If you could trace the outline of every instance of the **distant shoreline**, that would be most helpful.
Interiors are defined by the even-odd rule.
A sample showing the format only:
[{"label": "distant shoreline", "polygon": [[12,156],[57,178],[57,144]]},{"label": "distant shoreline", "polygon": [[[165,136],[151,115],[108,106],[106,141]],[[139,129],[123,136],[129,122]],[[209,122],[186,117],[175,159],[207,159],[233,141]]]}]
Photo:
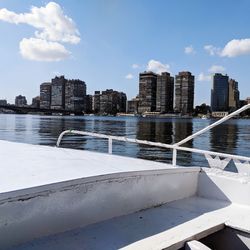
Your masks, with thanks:
[{"label": "distant shoreline", "polygon": [[[149,118],[156,119],[165,119],[169,118],[178,119],[191,119],[195,118],[203,120],[211,120],[209,119],[217,120],[221,118],[223,117],[209,117],[203,118],[200,116],[190,116],[186,115],[182,116],[178,114],[168,114],[148,115],[141,115],[125,113],[119,114],[119,113],[115,115],[109,114],[92,114],[74,115],[70,114],[70,115],[57,114],[53,114],[33,113],[26,113],[24,114],[20,113],[4,112],[0,112],[0,115],[25,115],[44,116],[58,117],[62,116],[67,117],[71,116],[72,117],[76,116],[77,117],[82,116],[101,117],[129,117],[142,118],[151,119]],[[250,116],[242,116],[240,117],[235,117],[232,119],[250,119]]]}]

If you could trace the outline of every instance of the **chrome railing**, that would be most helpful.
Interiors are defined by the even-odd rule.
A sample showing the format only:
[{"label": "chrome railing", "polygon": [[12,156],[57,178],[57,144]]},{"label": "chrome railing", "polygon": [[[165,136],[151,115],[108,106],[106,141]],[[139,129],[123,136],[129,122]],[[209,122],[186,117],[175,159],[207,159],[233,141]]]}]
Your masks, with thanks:
[{"label": "chrome railing", "polygon": [[108,153],[112,155],[113,145],[113,140],[134,143],[165,148],[173,150],[172,160],[172,164],[175,168],[177,165],[177,150],[190,152],[204,155],[207,160],[210,167],[213,168],[218,168],[223,170],[228,164],[231,160],[233,160],[237,169],[239,173],[243,173],[250,174],[250,158],[248,157],[215,152],[211,151],[197,149],[195,148],[191,148],[180,146],[181,145],[212,129],[213,128],[228,120],[246,110],[250,108],[250,104],[244,106],[238,110],[222,118],[214,123],[195,133],[189,136],[177,143],[173,144],[167,144],[142,140],[135,139],[119,136],[115,136],[89,132],[83,131],[71,130],[67,130],[61,133],[57,141],[57,147],[59,147],[61,142],[64,135],[69,134],[74,135],[72,134],[78,135],[91,136],[99,138],[108,139]]}]

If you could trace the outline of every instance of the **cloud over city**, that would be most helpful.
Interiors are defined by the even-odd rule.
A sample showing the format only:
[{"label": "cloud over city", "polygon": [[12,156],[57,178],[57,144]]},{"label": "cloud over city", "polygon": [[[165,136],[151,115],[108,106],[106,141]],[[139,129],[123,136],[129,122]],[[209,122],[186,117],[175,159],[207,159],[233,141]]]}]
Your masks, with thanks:
[{"label": "cloud over city", "polygon": [[211,75],[207,75],[202,72],[198,75],[198,81],[205,82],[207,82],[211,80]]},{"label": "cloud over city", "polygon": [[128,80],[130,80],[134,78],[133,74],[130,73],[128,74],[124,77]]},{"label": "cloud over city", "polygon": [[222,73],[226,71],[226,68],[220,65],[212,65],[208,70],[209,74],[208,72],[207,74],[202,72],[198,75],[198,81],[204,82],[208,82],[211,81],[212,77],[213,74],[216,73]]},{"label": "cloud over city", "polygon": [[136,64],[132,64],[132,68],[135,69],[141,68],[140,67],[140,65]]},{"label": "cloud over city", "polygon": [[22,39],[19,45],[21,55],[25,58],[30,60],[41,61],[59,61],[66,58],[70,55],[70,52],[66,50],[64,46],[57,42],[52,42],[42,39],[35,38],[31,38],[27,39],[25,38],[23,39]]},{"label": "cloud over city", "polygon": [[221,56],[226,57],[236,57],[238,56],[250,54],[250,39],[234,39],[230,41],[225,45],[225,46],[221,52]]},{"label": "cloud over city", "polygon": [[228,42],[222,49],[214,46],[212,45],[205,45],[204,48],[211,56],[217,55],[221,57],[228,57],[230,58],[239,56],[246,55],[250,54],[250,38],[246,38],[248,39],[234,39]]},{"label": "cloud over city", "polygon": [[226,70],[225,67],[224,67],[220,65],[212,65],[209,69],[208,71],[212,73],[221,73],[225,71]]},{"label": "cloud over city", "polygon": [[35,28],[34,37],[28,38],[23,38],[20,42],[19,46],[21,55],[26,59],[40,61],[59,61],[68,57],[71,53],[66,49],[62,43],[77,44],[80,42],[80,34],[75,25],[72,19],[65,15],[60,5],[54,2],[50,2],[44,7],[31,7],[30,12],[17,14],[4,8],[0,10],[0,20],[11,23],[16,24],[26,24],[31,26]]},{"label": "cloud over city", "polygon": [[204,49],[210,56],[219,55],[220,53],[220,48],[218,48],[212,45],[206,45],[205,44]]},{"label": "cloud over city", "polygon": [[196,53],[192,45],[185,47],[184,50],[185,54],[191,55],[189,54],[195,54]]},{"label": "cloud over city", "polygon": [[170,70],[170,65],[168,64],[164,64],[159,61],[153,60],[153,59],[149,61],[147,65],[147,69],[148,71],[152,71],[158,74],[162,73],[163,72],[169,72]]}]

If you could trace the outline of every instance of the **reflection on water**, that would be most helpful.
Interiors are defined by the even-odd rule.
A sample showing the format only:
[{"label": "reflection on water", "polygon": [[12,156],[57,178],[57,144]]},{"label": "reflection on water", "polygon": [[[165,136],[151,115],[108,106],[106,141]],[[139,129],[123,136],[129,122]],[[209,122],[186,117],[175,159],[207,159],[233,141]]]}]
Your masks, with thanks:
[{"label": "reflection on water", "polygon": [[211,150],[213,151],[224,152],[225,150],[225,145],[226,147],[226,152],[230,154],[234,154],[235,150],[236,147],[237,149],[238,137],[238,124],[234,122],[234,120],[233,120],[231,121],[230,121],[226,124],[222,124],[216,128],[210,131],[210,142]]},{"label": "reflection on water", "polygon": [[[60,116],[14,115],[0,115],[0,139],[34,144],[49,145],[54,146],[59,135],[63,131],[69,129],[83,130],[92,132],[122,136],[144,140],[173,144],[183,139],[189,135],[203,128],[213,122],[212,120],[192,119],[156,119],[129,117],[95,117],[91,116],[79,117],[70,116],[64,117]],[[231,120],[225,124],[221,125],[189,142],[183,146],[228,153],[249,156],[250,148],[250,120]],[[162,148],[150,147],[146,145],[140,145],[131,143],[115,142],[113,152],[116,154],[164,162],[171,162],[172,151]],[[80,149],[94,150],[100,152],[107,152],[107,140],[90,137],[76,136],[66,136],[63,142],[62,146]],[[178,164],[193,166],[193,165],[206,166],[207,163],[203,156],[186,152],[178,152]]]},{"label": "reflection on water", "polygon": [[[174,142],[176,143],[184,139],[188,136],[192,134],[193,134],[193,120],[189,119],[181,119],[180,121],[176,120],[176,122],[174,124],[174,133],[175,131],[174,138]],[[178,164],[183,165],[192,165],[192,152],[178,151]],[[193,147],[193,142],[192,140],[181,146],[189,147]]]},{"label": "reflection on water", "polygon": [[[138,119],[137,124],[137,126],[136,139],[143,140],[147,140],[157,142],[161,142],[169,144],[172,144],[173,136],[173,125],[172,120],[165,120],[165,121],[146,119]],[[138,145],[138,147],[137,158],[141,158],[151,160],[167,162],[171,161],[171,151],[167,149],[157,147],[153,147],[146,145]]]}]

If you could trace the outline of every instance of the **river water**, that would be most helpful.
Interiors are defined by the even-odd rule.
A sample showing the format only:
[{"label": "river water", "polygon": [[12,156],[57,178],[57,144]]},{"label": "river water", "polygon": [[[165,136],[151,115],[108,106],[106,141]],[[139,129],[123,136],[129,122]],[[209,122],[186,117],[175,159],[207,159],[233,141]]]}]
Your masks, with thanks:
[{"label": "river water", "polygon": [[[0,140],[4,140],[34,144],[55,146],[57,138],[62,131],[69,129],[73,129],[119,136],[172,144],[205,127],[215,121],[210,119],[201,119],[195,118],[191,119],[169,118],[159,118],[115,117],[75,116],[52,116],[0,114]],[[234,119],[211,130],[184,145],[190,147],[246,156],[250,157],[250,120],[238,119]],[[172,152],[161,148],[122,142],[113,142],[113,153],[115,154],[158,161],[171,163]],[[67,136],[63,141],[62,146],[80,149],[91,150],[101,152],[107,152],[108,148],[107,140],[80,136]],[[178,164],[188,166],[207,166],[207,162],[202,155],[186,152],[178,152]]]}]

